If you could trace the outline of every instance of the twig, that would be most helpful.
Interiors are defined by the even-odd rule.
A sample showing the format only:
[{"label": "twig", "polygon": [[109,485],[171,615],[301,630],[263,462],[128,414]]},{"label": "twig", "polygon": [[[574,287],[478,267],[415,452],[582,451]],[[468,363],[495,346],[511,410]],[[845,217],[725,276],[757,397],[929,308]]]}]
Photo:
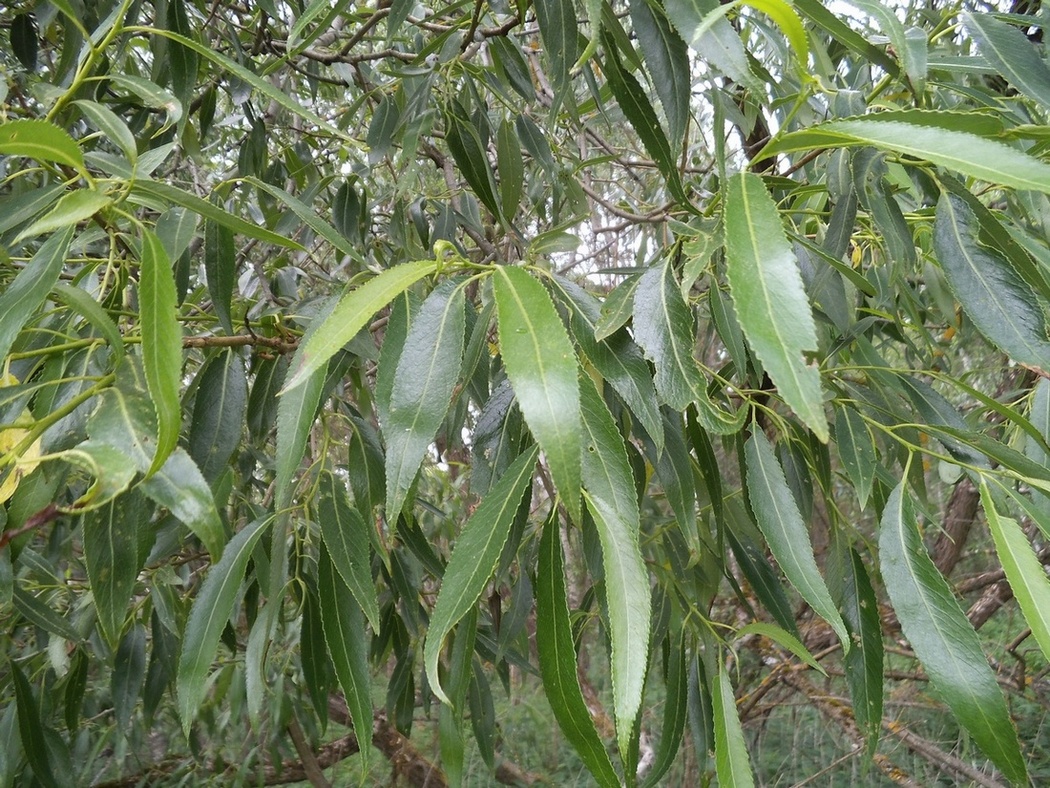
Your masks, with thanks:
[{"label": "twig", "polygon": [[332,788],[331,784],[325,777],[321,767],[297,719],[293,715],[288,726],[288,731],[294,746],[303,766],[305,774],[310,784],[316,788]]},{"label": "twig", "polygon": [[0,532],[0,549],[2,549],[15,539],[22,535],[53,521],[60,516],[61,512],[56,504],[52,503],[28,518],[22,526]]}]

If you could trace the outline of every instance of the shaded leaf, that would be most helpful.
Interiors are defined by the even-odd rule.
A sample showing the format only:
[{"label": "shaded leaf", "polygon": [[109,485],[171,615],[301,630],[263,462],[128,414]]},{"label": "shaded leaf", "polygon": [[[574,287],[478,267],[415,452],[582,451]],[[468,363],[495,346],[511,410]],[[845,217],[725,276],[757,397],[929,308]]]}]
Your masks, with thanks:
[{"label": "shaded leaf", "polygon": [[687,45],[671,26],[661,10],[652,6],[645,0],[630,0],[630,11],[632,24],[667,120],[672,150],[678,148],[684,136],[689,116],[689,101],[691,89],[691,77]]},{"label": "shaded leaf", "polygon": [[711,694],[714,723],[714,736],[716,768],[720,785],[745,787],[755,785],[732,686],[724,665],[720,664]]},{"label": "shaded leaf", "polygon": [[1050,69],[1030,40],[1019,30],[987,13],[964,13],[960,16],[967,29],[979,44],[980,52],[1011,85],[1046,108],[1050,108]]},{"label": "shaded leaf", "polygon": [[200,373],[188,443],[189,453],[207,481],[213,484],[226,469],[231,457],[241,441],[248,394],[247,383],[243,363],[239,355],[231,349],[219,353],[208,362]]},{"label": "shaded leaf", "polygon": [[320,475],[319,520],[322,537],[334,567],[363,610],[374,632],[380,632],[380,614],[378,605],[376,587],[372,580],[370,561],[368,527],[358,512],[349,505],[345,488],[331,472],[325,471]]},{"label": "shaded leaf", "polygon": [[83,548],[88,577],[101,631],[111,647],[117,646],[140,568],[139,553],[140,533],[148,529],[148,515],[141,493],[132,491],[85,515],[83,519]]},{"label": "shaded leaf", "polygon": [[843,646],[844,652],[849,653],[850,642],[846,628],[840,615],[817,568],[808,529],[799,512],[798,507],[787,484],[783,470],[776,459],[769,441],[761,431],[755,431],[745,445],[746,469],[748,496],[758,524],[769,545],[771,551],[789,580],[811,607],[831,625]]},{"label": "shaded leaf", "polygon": [[533,472],[539,449],[533,447],[518,458],[490,491],[461,530],[442,580],[442,584],[430,620],[424,648],[424,660],[427,678],[433,690],[443,703],[451,704],[452,700],[442,687],[438,669],[438,662],[445,639],[454,626],[473,608],[494,571],[514,517]]}]

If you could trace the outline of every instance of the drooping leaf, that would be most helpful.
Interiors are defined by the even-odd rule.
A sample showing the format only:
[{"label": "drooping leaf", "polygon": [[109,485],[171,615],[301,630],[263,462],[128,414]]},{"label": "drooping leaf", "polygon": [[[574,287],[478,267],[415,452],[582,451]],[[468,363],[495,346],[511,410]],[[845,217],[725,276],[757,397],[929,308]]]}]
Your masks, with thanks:
[{"label": "drooping leaf", "polygon": [[582,470],[587,506],[594,520],[602,550],[602,560],[610,634],[614,716],[621,756],[628,768],[633,768],[627,757],[636,716],[640,708],[648,655],[651,617],[650,583],[639,545],[640,518],[631,469],[624,447],[624,442],[611,415],[589,378],[582,378],[580,387],[584,445]]},{"label": "drooping leaf", "polygon": [[739,324],[752,350],[762,363],[784,400],[821,441],[828,441],[828,431],[818,370],[804,359],[803,352],[817,350],[816,329],[794,253],[785,236],[780,216],[761,179],[754,174],[740,173],[731,178],[727,188],[725,214],[726,270]]},{"label": "drooping leaf", "polygon": [[880,526],[879,549],[883,580],[903,630],[939,695],[951,709],[956,719],[969,733],[981,749],[1011,781],[1020,784],[1027,783],[1027,769],[1018,744],[1016,731],[995,676],[988,664],[979,639],[944,578],[937,570],[922,543],[910,496],[903,482],[893,490],[885,506]]},{"label": "drooping leaf", "polygon": [[566,3],[559,0],[538,0],[535,4],[536,17],[542,41],[552,67],[550,76],[554,89],[554,110],[559,109],[566,99],[571,89],[570,70],[577,59],[579,27],[573,3]]},{"label": "drooping leaf", "polygon": [[415,261],[388,269],[367,282],[345,294],[318,328],[300,346],[301,350],[292,366],[293,374],[286,384],[284,391],[288,392],[304,383],[363,328],[377,311],[385,306],[396,296],[416,281],[435,271],[437,264],[433,261]]},{"label": "drooping leaf", "polygon": [[720,785],[744,788],[755,785],[743,733],[738,714],[732,685],[724,665],[719,664],[718,672],[711,692],[714,721],[714,735],[716,770]]},{"label": "drooping leaf", "polygon": [[677,149],[682,141],[688,120],[691,79],[687,45],[671,26],[661,10],[654,7],[644,0],[632,0],[630,7],[632,25],[668,122],[669,136],[672,150]]},{"label": "drooping leaf", "polygon": [[15,661],[9,659],[8,666],[12,678],[18,721],[18,729],[21,739],[22,748],[33,771],[33,776],[48,788],[71,785],[70,775],[66,774],[56,776],[49,753],[39,706],[33,692],[32,687]]},{"label": "drooping leaf", "polygon": [[207,675],[217,650],[221,634],[232,612],[252,550],[271,522],[271,518],[261,518],[252,522],[235,535],[226,546],[221,559],[212,566],[204,580],[191,609],[185,629],[177,676],[178,710],[186,734],[196,717],[205,697]]},{"label": "drooping leaf", "polygon": [[832,121],[776,138],[753,159],[753,164],[778,154],[817,148],[831,148],[867,145],[915,157],[983,181],[1021,190],[1033,190],[1050,194],[1050,165],[1002,142],[986,139],[970,133],[895,121],[882,122],[867,118]]},{"label": "drooping leaf", "polygon": [[[370,673],[368,665],[368,641],[361,609],[334,566],[326,549],[322,547],[318,560],[318,587],[324,634],[339,683],[343,690],[355,732],[367,742],[370,738],[372,727],[372,707],[370,693]],[[367,765],[369,759],[365,756],[363,763]]]},{"label": "drooping leaf", "polygon": [[97,102],[88,100],[78,100],[73,102],[88,120],[92,123],[110,140],[118,145],[130,163],[134,164],[137,160],[137,145],[134,136],[123,119],[109,108]]},{"label": "drooping leaf", "polygon": [[543,286],[523,269],[501,265],[493,276],[499,323],[499,339],[501,355],[521,411],[530,430],[544,451],[556,486],[571,516],[578,522],[580,517],[580,454],[581,436],[579,394],[575,353],[561,320]]},{"label": "drooping leaf", "polygon": [[205,221],[204,244],[204,263],[209,294],[212,300],[212,305],[219,322],[228,334],[233,334],[233,325],[231,307],[236,269],[236,256],[233,230],[211,219]]},{"label": "drooping leaf", "polygon": [[236,352],[228,350],[215,355],[200,373],[189,436],[189,453],[207,481],[212,484],[225,470],[231,457],[241,441],[248,394],[247,383],[243,363]]},{"label": "drooping leaf", "polygon": [[541,538],[536,583],[536,638],[540,669],[545,692],[559,726],[597,782],[605,788],[619,786],[620,782],[594,724],[581,690],[577,673],[577,660],[566,598],[562,550],[556,522],[550,522],[544,528]]},{"label": "drooping leaf", "polygon": [[683,38],[704,60],[711,63],[733,81],[757,91],[761,89],[761,84],[754,75],[748,62],[747,52],[739,34],[725,16],[734,6],[721,4],[714,0],[667,0],[665,7],[669,18]]},{"label": "drooping leaf", "polygon": [[746,468],[748,496],[759,526],[769,545],[771,551],[787,577],[811,607],[831,625],[847,653],[850,647],[850,640],[844,623],[817,568],[807,525],[802,519],[796,502],[786,481],[783,470],[776,458],[768,439],[757,429],[745,445]]},{"label": "drooping leaf", "polygon": [[319,520],[322,537],[334,567],[364,612],[374,632],[380,632],[380,616],[375,585],[372,580],[370,560],[368,527],[359,513],[351,507],[346,495],[346,488],[331,472],[323,471],[320,478]]},{"label": "drooping leaf", "polygon": [[955,195],[944,193],[938,203],[933,245],[949,284],[971,320],[988,340],[1018,361],[1044,369],[1050,368],[1050,346],[1043,309],[1034,293],[1009,262],[988,246],[979,243],[975,216],[967,205]]},{"label": "drooping leaf", "polygon": [[139,623],[135,623],[121,638],[114,657],[114,668],[111,677],[111,692],[116,720],[122,730],[128,730],[141,693],[146,673],[146,629]]},{"label": "drooping leaf", "polygon": [[488,158],[477,129],[467,117],[462,107],[454,102],[445,114],[445,139],[456,163],[470,187],[485,206],[497,217],[502,216],[500,203],[497,199],[495,180]]},{"label": "drooping leaf", "polygon": [[438,669],[438,662],[446,636],[476,603],[495,568],[508,534],[510,526],[534,469],[539,448],[533,447],[522,454],[489,492],[463,527],[443,576],[441,588],[431,616],[424,648],[424,660],[427,677],[433,690],[443,703],[451,704],[452,700],[442,687]]},{"label": "drooping leaf", "polygon": [[653,788],[670,769],[678,753],[685,727],[688,701],[688,680],[686,640],[684,630],[672,644],[667,664],[666,679],[667,698],[665,702],[664,717],[655,759],[642,784],[642,788]]},{"label": "drooping leaf", "polygon": [[140,567],[139,562],[139,535],[147,529],[148,515],[141,493],[132,491],[87,514],[83,517],[83,544],[85,563],[101,631],[111,647],[115,647],[119,639]]},{"label": "drooping leaf", "polygon": [[160,468],[177,445],[181,426],[181,412],[180,397],[182,362],[181,328],[177,320],[177,299],[173,272],[169,258],[160,241],[154,233],[144,229],[143,234],[139,290],[144,370],[147,384],[157,417],[157,434],[156,449],[146,476],[150,476]]},{"label": "drooping leaf", "polygon": [[37,251],[22,270],[0,295],[0,359],[4,359],[24,325],[43,303],[51,289],[58,280],[66,259],[66,253],[73,236],[74,228],[70,226],[51,236]]},{"label": "drooping leaf", "polygon": [[836,409],[835,434],[836,444],[846,472],[856,492],[861,509],[865,510],[874,480],[875,470],[877,460],[872,437],[864,420],[854,408],[839,405]]},{"label": "drooping leaf", "polygon": [[1050,658],[1050,585],[1043,567],[1026,535],[1016,520],[999,512],[987,482],[982,480],[980,490],[982,504],[1002,567],[1035,640],[1046,657]]},{"label": "drooping leaf", "polygon": [[423,459],[450,407],[462,365],[465,324],[465,298],[462,282],[448,278],[437,286],[424,302],[409,329],[393,380],[388,413],[383,429],[386,446],[386,515],[389,521],[396,520]]}]

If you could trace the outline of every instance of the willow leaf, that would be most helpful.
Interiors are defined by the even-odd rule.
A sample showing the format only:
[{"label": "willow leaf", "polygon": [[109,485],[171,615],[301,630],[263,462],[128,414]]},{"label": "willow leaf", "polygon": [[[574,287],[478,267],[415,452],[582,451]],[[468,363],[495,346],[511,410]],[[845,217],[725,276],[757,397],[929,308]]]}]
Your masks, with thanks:
[{"label": "willow leaf", "polygon": [[739,173],[731,178],[727,188],[725,212],[726,271],[738,321],[752,349],[768,373],[786,403],[823,442],[828,440],[828,428],[823,406],[819,371],[805,360],[803,353],[818,348],[815,324],[794,253],[785,235],[780,215],[761,178],[750,173]]},{"label": "willow leaf", "polygon": [[499,339],[501,356],[525,421],[546,455],[554,482],[571,516],[578,522],[580,518],[580,449],[581,439],[579,393],[575,352],[563,324],[543,286],[523,269],[503,265],[495,270],[494,282],[499,324]]},{"label": "willow leaf", "polygon": [[380,629],[380,613],[378,605],[376,587],[372,579],[370,560],[368,526],[358,511],[351,506],[347,498],[345,485],[327,470],[322,472],[319,483],[320,491],[318,515],[322,538],[334,567],[364,612],[374,632],[378,633]]},{"label": "willow leaf", "polygon": [[534,447],[520,455],[483,500],[463,527],[443,576],[441,588],[431,616],[424,648],[424,661],[427,677],[434,692],[444,703],[451,704],[451,700],[442,687],[438,671],[438,661],[446,636],[476,603],[493,573],[510,530],[510,526],[532,474],[539,449]]},{"label": "willow leaf", "polygon": [[716,768],[719,784],[736,788],[744,788],[755,785],[732,686],[724,665],[720,665],[712,692],[712,705],[714,720],[714,729]]},{"label": "willow leaf", "polygon": [[1027,771],[1018,743],[1016,731],[994,673],[989,666],[977,634],[942,575],[938,572],[922,543],[911,500],[903,482],[895,488],[885,506],[880,527],[879,550],[883,580],[903,630],[938,693],[951,709],[956,719],[969,733],[983,751],[1013,783],[1027,784]]},{"label": "willow leaf", "polygon": [[839,638],[845,652],[849,652],[850,642],[845,625],[818,570],[814,557],[809,532],[768,440],[761,431],[755,431],[745,446],[746,471],[748,495],[759,526],[769,545],[771,551],[787,577],[812,608],[830,624]]},{"label": "willow leaf", "polygon": [[410,326],[398,363],[393,383],[384,435],[387,447],[386,460],[386,515],[391,521],[395,520],[405,503],[405,498],[426,453],[444,419],[452,401],[462,362],[465,326],[464,291],[459,281],[448,279],[439,284],[423,304]]}]

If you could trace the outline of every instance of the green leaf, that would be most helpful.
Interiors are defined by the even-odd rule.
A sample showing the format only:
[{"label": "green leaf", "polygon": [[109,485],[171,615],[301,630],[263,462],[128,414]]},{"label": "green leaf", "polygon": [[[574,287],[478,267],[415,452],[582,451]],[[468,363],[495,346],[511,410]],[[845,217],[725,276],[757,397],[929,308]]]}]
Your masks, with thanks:
[{"label": "green leaf", "polygon": [[944,578],[937,570],[923,546],[911,499],[902,481],[892,492],[882,515],[879,542],[880,562],[884,583],[903,630],[938,693],[951,709],[956,719],[969,733],[981,749],[1013,783],[1028,784],[1027,769],[1017,741],[1016,731],[994,673],[989,667],[978,636]]},{"label": "green leaf", "polygon": [[854,408],[845,406],[836,406],[835,441],[847,475],[855,489],[861,509],[865,509],[873,485],[877,460],[872,436],[864,420]]},{"label": "green leaf", "polygon": [[691,76],[687,45],[670,25],[663,11],[644,0],[630,0],[630,11],[632,26],[651,76],[653,85],[667,118],[671,149],[676,150],[680,147],[689,118],[689,103],[691,91]]},{"label": "green leaf", "polygon": [[53,770],[45,735],[45,730],[39,708],[32,687],[14,660],[9,660],[8,664],[13,682],[18,721],[18,728],[21,739],[22,748],[33,771],[33,776],[48,788],[70,785],[69,775],[64,775],[62,780],[57,779]]},{"label": "green leaf", "polygon": [[731,178],[727,187],[725,212],[726,270],[739,324],[751,348],[773,381],[784,400],[821,441],[827,442],[828,436],[819,371],[804,358],[803,353],[818,349],[815,324],[794,253],[785,235],[779,213],[761,178],[750,173],[739,173]]},{"label": "green leaf", "polygon": [[88,440],[70,449],[51,456],[55,458],[60,458],[80,468],[95,479],[90,487],[69,506],[59,508],[67,512],[88,511],[104,505],[128,489],[135,475],[135,468],[129,463],[121,451],[107,444]]},{"label": "green leaf", "polygon": [[536,579],[536,642],[544,691],[560,728],[599,785],[610,788],[621,784],[598,734],[581,691],[577,671],[577,661],[567,603],[562,551],[557,522],[551,521],[544,527],[541,538]]},{"label": "green leaf", "polygon": [[792,3],[781,0],[744,0],[744,4],[752,7],[764,13],[777,24],[785,35],[794,52],[799,72],[809,74],[809,47],[807,34],[801,20]]},{"label": "green leaf", "polygon": [[654,788],[675,762],[686,724],[688,700],[688,672],[686,664],[687,652],[684,630],[672,645],[667,663],[666,674],[666,697],[664,709],[664,717],[655,758],[641,788]]},{"label": "green leaf", "polygon": [[413,283],[435,271],[437,267],[436,261],[414,261],[388,269],[343,296],[332,312],[301,346],[292,365],[293,375],[284,388],[284,394],[301,385],[357,334],[377,312]]},{"label": "green leaf", "polygon": [[945,192],[938,202],[934,236],[934,248],[952,290],[977,328],[989,341],[1019,362],[1050,370],[1050,346],[1043,308],[1035,294],[1010,263],[990,247],[979,243],[976,218],[967,205],[957,197]]},{"label": "green leaf", "polygon": [[675,156],[657,118],[656,114],[636,78],[623,67],[615,40],[606,30],[603,34],[606,57],[604,61],[605,73],[609,86],[618,104],[667,182],[672,195],[683,205],[691,208],[691,203],[683,187]]},{"label": "green leaf", "polygon": [[664,442],[663,425],[652,377],[640,349],[631,339],[627,331],[618,331],[603,340],[595,340],[595,334],[600,315],[600,304],[595,297],[577,285],[559,276],[552,280],[571,308],[570,325],[573,337],[584,354],[603,378],[610,383],[654,442],[658,453],[662,451]]},{"label": "green leaf", "polygon": [[739,640],[753,634],[759,635],[768,639],[786,649],[797,657],[804,663],[825,676],[828,674],[812,654],[796,636],[778,626],[762,622],[754,622],[736,630],[735,639]]},{"label": "green leaf", "polygon": [[843,19],[820,0],[793,0],[793,4],[797,11],[865,61],[875,64],[892,77],[896,77],[899,70],[896,62],[879,47],[871,43],[861,34],[851,28]]},{"label": "green leaf", "polygon": [[755,785],[732,686],[724,665],[720,664],[712,693],[712,706],[714,721],[716,770],[720,785],[731,786],[735,788],[744,788]]},{"label": "green leaf", "polygon": [[188,444],[189,453],[207,481],[212,484],[223,474],[241,441],[246,410],[248,391],[243,362],[236,351],[228,349],[212,357],[199,374]]},{"label": "green leaf", "polygon": [[500,265],[494,273],[494,287],[499,323],[499,340],[501,356],[520,408],[531,431],[545,453],[554,481],[570,515],[576,523],[580,521],[580,455],[581,433],[577,360],[566,331],[544,287],[523,269]]},{"label": "green leaf", "polygon": [[[352,594],[337,572],[326,549],[322,546],[318,560],[318,588],[324,634],[340,685],[344,692],[355,732],[362,741],[370,741],[373,721],[370,691],[371,677],[368,665],[368,639],[364,625],[364,617]],[[363,764],[367,767],[368,759],[363,751]]]},{"label": "green leaf", "polygon": [[625,451],[624,442],[611,415],[589,378],[583,377],[580,388],[584,444],[582,469],[586,503],[595,523],[601,545],[610,639],[614,715],[620,752],[626,768],[634,768],[628,758],[635,720],[640,708],[648,658],[651,616],[651,597],[649,577],[639,547],[640,518],[632,470]]},{"label": "green leaf", "polygon": [[438,661],[446,637],[455,625],[473,608],[493,573],[508,535],[510,527],[532,475],[539,449],[534,446],[518,457],[499,481],[489,492],[463,527],[443,576],[442,583],[429,624],[424,647],[424,661],[427,678],[434,692],[443,703],[452,705],[452,701],[442,687],[438,670]]},{"label": "green leaf", "polygon": [[32,72],[36,70],[39,45],[39,38],[33,17],[28,13],[19,13],[11,20],[10,29],[11,48],[16,57],[26,70]]},{"label": "green leaf", "polygon": [[141,493],[132,491],[85,515],[83,519],[83,550],[89,581],[101,631],[111,647],[115,647],[119,639],[139,571],[139,536],[149,518]]},{"label": "green leaf", "polygon": [[84,641],[82,637],[69,621],[67,615],[58,613],[35,595],[16,585],[13,591],[12,600],[14,610],[23,618],[47,632],[73,643],[78,643]]},{"label": "green leaf", "polygon": [[374,632],[380,633],[380,615],[377,598],[377,591],[372,579],[370,559],[368,526],[358,512],[350,506],[344,485],[330,471],[322,471],[319,482],[318,516],[322,537],[334,567],[364,612]]},{"label": "green leaf", "polygon": [[465,110],[454,100],[447,109],[445,115],[445,140],[458,168],[475,194],[494,216],[501,217],[500,205],[496,197],[495,179],[488,160],[488,156],[477,129],[467,116]]},{"label": "green leaf", "polygon": [[231,615],[253,549],[271,521],[271,517],[263,517],[252,522],[234,536],[227,545],[222,557],[208,572],[193,603],[186,625],[176,681],[179,713],[186,735],[205,699],[207,674],[217,651],[220,637]]},{"label": "green leaf", "polygon": [[1050,660],[1050,582],[1041,563],[1024,532],[1015,519],[1004,516],[998,511],[987,482],[982,480],[980,487],[981,501],[1002,567],[1034,638],[1045,656]]},{"label": "green leaf", "polygon": [[64,265],[68,248],[73,236],[74,228],[70,226],[46,240],[0,296],[0,360],[5,358],[23,326],[44,302],[50,290],[58,280]]},{"label": "green leaf", "polygon": [[861,557],[848,543],[840,530],[835,530],[826,565],[829,587],[852,637],[853,646],[844,658],[844,665],[856,722],[868,741],[868,752],[873,754],[877,745],[883,717],[883,675],[884,653],[878,601]]},{"label": "green leaf", "polygon": [[111,676],[110,691],[113,701],[114,713],[117,723],[122,730],[130,730],[131,720],[143,686],[146,670],[146,628],[136,622],[121,639],[114,656],[114,667]]},{"label": "green leaf", "polygon": [[15,244],[24,239],[73,226],[91,217],[111,204],[112,200],[108,195],[89,189],[79,189],[62,196],[50,211],[21,231],[14,241]]},{"label": "green leaf", "polygon": [[165,205],[170,203],[189,209],[204,219],[214,221],[241,235],[281,247],[302,251],[303,247],[297,242],[247,221],[200,197],[166,183],[140,178],[133,182],[130,188],[131,194],[155,200]]},{"label": "green leaf", "polygon": [[630,320],[633,312],[636,289],[641,276],[636,274],[626,278],[608,294],[602,304],[600,317],[595,326],[595,341],[602,341],[611,336]]},{"label": "green leaf", "polygon": [[88,292],[80,288],[60,282],[56,282],[51,289],[52,294],[57,300],[70,308],[88,321],[104,338],[118,356],[123,355],[124,351],[124,344],[122,335],[111,317]]},{"label": "green leaf", "polygon": [[846,628],[819,572],[814,558],[809,531],[800,514],[781,467],[768,440],[760,430],[755,430],[745,446],[745,458],[748,496],[758,524],[769,545],[771,551],[789,580],[814,610],[830,624],[842,643],[844,652],[849,653],[850,642]]},{"label": "green leaf", "polygon": [[204,234],[204,264],[208,290],[216,317],[227,334],[234,334],[231,310],[231,302],[235,283],[237,262],[233,232],[228,227],[210,219],[205,221]]},{"label": "green leaf", "polygon": [[390,522],[396,521],[422,461],[452,403],[462,364],[465,327],[465,298],[462,282],[451,278],[440,283],[424,302],[409,329],[394,378],[387,420],[382,427],[386,444],[386,516]]},{"label": "green leaf", "polygon": [[751,71],[746,50],[740,36],[725,16],[738,4],[721,4],[715,0],[666,0],[665,5],[668,16],[684,39],[700,56],[703,60],[712,64],[733,81],[759,92],[763,87]]},{"label": "green leaf", "polygon": [[78,108],[88,121],[95,125],[105,138],[115,143],[122,151],[130,163],[134,164],[137,159],[137,144],[134,136],[123,119],[106,106],[90,100],[77,100],[72,103]]},{"label": "green leaf", "polygon": [[74,168],[83,174],[86,169],[82,151],[73,138],[65,131],[48,121],[33,119],[20,119],[0,124],[0,155],[21,156],[32,158],[42,162],[52,162]]},{"label": "green leaf", "polygon": [[995,18],[991,13],[962,13],[960,17],[967,29],[978,43],[982,55],[1015,88],[1042,105],[1044,109],[1050,109],[1050,69],[1033,44],[1020,30]]},{"label": "green leaf", "polygon": [[1022,190],[1033,190],[1050,194],[1050,165],[1002,142],[986,139],[969,133],[895,121],[881,122],[868,118],[833,121],[779,137],[766,146],[753,160],[753,165],[774,155],[797,151],[809,151],[816,148],[832,148],[868,145],[925,160],[982,181]]},{"label": "green leaf", "polygon": [[180,394],[182,362],[181,327],[177,320],[177,301],[173,271],[167,254],[157,236],[149,230],[143,230],[143,237],[139,289],[143,363],[146,380],[157,417],[157,441],[155,453],[147,473],[149,477],[160,468],[177,445],[181,426]]},{"label": "green leaf", "polygon": [[503,119],[497,133],[497,158],[499,177],[500,209],[508,222],[512,222],[519,207],[522,195],[524,182],[524,163],[521,151],[521,146],[514,128],[508,119]]},{"label": "green leaf", "polygon": [[537,0],[534,5],[537,21],[544,50],[551,63],[550,79],[554,88],[554,99],[552,111],[557,111],[571,91],[570,70],[577,59],[579,26],[575,11],[574,4],[557,0]]}]

